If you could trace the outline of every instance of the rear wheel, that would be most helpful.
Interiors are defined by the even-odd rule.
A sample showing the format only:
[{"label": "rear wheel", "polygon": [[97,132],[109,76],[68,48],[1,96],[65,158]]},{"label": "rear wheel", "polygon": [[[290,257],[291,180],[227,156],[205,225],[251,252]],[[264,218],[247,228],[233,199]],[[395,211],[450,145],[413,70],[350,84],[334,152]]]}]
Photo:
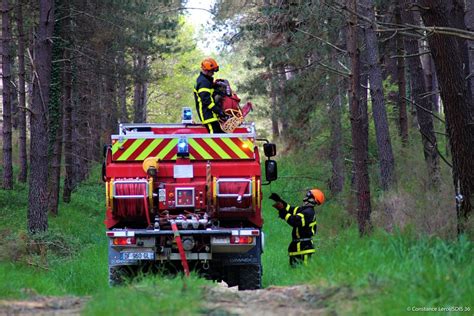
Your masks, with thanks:
[{"label": "rear wheel", "polygon": [[117,286],[122,284],[128,279],[132,276],[132,271],[130,267],[128,266],[111,266],[113,267],[109,267],[109,285],[112,286]]},{"label": "rear wheel", "polygon": [[238,286],[239,290],[251,290],[260,289],[262,286],[262,272],[261,265],[245,265],[239,267],[239,282]]}]

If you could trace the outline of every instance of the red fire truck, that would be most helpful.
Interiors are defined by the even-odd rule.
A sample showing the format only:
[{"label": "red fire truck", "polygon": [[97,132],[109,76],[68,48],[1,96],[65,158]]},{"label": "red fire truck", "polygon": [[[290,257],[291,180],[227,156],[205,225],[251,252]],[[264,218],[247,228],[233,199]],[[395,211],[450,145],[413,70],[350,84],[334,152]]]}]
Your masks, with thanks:
[{"label": "red fire truck", "polygon": [[[103,174],[106,187],[106,232],[109,242],[109,281],[111,285],[119,284],[138,270],[163,271],[173,272],[182,271],[187,274],[193,269],[215,280],[223,280],[230,286],[238,285],[240,290],[261,288],[262,267],[261,260],[264,245],[263,222],[261,208],[262,193],[261,185],[277,179],[277,163],[269,158],[276,154],[275,146],[264,139],[257,139],[254,124],[245,124],[228,134],[209,134],[205,128],[186,119],[180,124],[120,124],[118,135],[111,135],[111,145],[106,147]],[[261,176],[261,158],[256,143],[263,141],[264,154],[265,178]]]}]

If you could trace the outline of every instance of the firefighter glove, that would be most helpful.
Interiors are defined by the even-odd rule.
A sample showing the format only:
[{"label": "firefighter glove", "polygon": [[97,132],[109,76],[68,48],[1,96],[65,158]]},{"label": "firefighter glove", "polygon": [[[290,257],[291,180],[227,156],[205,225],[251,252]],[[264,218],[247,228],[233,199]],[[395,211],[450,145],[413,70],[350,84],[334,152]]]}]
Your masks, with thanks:
[{"label": "firefighter glove", "polygon": [[276,202],[281,202],[283,201],[279,195],[275,193],[271,193],[270,197],[269,195],[269,199],[270,199]]},{"label": "firefighter glove", "polygon": [[278,202],[274,204],[273,203],[273,207],[279,211],[282,212],[280,211],[285,211],[285,206],[282,202]]}]

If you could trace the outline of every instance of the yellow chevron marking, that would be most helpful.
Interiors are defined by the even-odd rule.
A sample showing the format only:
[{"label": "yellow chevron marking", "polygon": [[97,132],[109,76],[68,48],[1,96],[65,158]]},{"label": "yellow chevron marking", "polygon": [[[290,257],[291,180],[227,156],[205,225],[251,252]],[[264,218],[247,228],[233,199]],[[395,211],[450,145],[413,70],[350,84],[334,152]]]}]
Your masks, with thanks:
[{"label": "yellow chevron marking", "polygon": [[124,153],[117,159],[119,160],[127,160],[128,157],[133,154],[136,149],[146,140],[144,139],[136,139],[131,145],[128,149],[126,149]]},{"label": "yellow chevron marking", "polygon": [[151,152],[164,140],[162,139],[154,139],[142,152],[140,155],[139,154],[135,160],[143,160],[148,157]]},{"label": "yellow chevron marking", "polygon": [[178,143],[178,139],[172,139],[163,149],[157,156],[159,159],[163,159],[177,144]]},{"label": "yellow chevron marking", "polygon": [[[191,147],[195,150],[205,159],[212,159],[213,157],[204,149],[193,139],[188,139],[188,142]],[[195,159],[194,157],[193,159]]]},{"label": "yellow chevron marking", "polygon": [[204,140],[222,159],[231,159],[231,158],[216,142],[210,138],[204,138]]},{"label": "yellow chevron marking", "polygon": [[247,154],[244,152],[242,150],[239,146],[234,143],[231,139],[223,137],[222,140],[234,153],[238,155],[239,158],[248,158]]}]

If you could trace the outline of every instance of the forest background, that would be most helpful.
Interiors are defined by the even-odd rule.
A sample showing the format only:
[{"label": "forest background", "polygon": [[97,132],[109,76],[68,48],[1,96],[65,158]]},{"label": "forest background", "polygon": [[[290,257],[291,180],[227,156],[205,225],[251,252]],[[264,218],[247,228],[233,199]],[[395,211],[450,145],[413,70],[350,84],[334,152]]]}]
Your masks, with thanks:
[{"label": "forest background", "polygon": [[[228,79],[238,94],[256,105],[248,119],[256,122],[259,135],[272,139],[279,144],[280,180],[264,192],[275,191],[297,205],[306,189],[316,186],[326,191],[328,202],[321,210],[318,254],[309,269],[290,274],[282,263],[289,232],[265,202],[266,230],[271,237],[264,258],[264,286],[311,282],[325,293],[342,292],[341,296],[329,295],[323,306],[346,314],[350,310],[403,313],[406,306],[442,305],[474,307],[469,294],[473,289],[472,203],[474,191],[474,107],[472,99],[472,48],[474,19],[470,2],[407,0],[379,1],[217,1],[210,13],[223,43],[212,53],[197,45],[197,41],[215,41],[208,29],[197,33],[183,15],[186,1],[2,1],[2,75],[3,187],[1,201],[2,297],[69,294],[94,296],[85,311],[93,312],[104,308],[115,313],[114,299],[130,293],[127,302],[139,306],[142,298],[136,284],[120,290],[97,285],[97,280],[106,279],[105,237],[101,228],[103,193],[97,169],[102,159],[102,149],[121,122],[178,122],[182,106],[194,107],[192,89],[202,58],[210,54],[222,64],[219,77]],[[158,308],[173,312],[173,286],[180,280],[157,279],[144,279],[145,297],[153,297]],[[170,297],[157,295],[152,289],[158,286],[170,293]],[[188,298],[197,304],[190,311],[199,310],[199,293]]]}]

